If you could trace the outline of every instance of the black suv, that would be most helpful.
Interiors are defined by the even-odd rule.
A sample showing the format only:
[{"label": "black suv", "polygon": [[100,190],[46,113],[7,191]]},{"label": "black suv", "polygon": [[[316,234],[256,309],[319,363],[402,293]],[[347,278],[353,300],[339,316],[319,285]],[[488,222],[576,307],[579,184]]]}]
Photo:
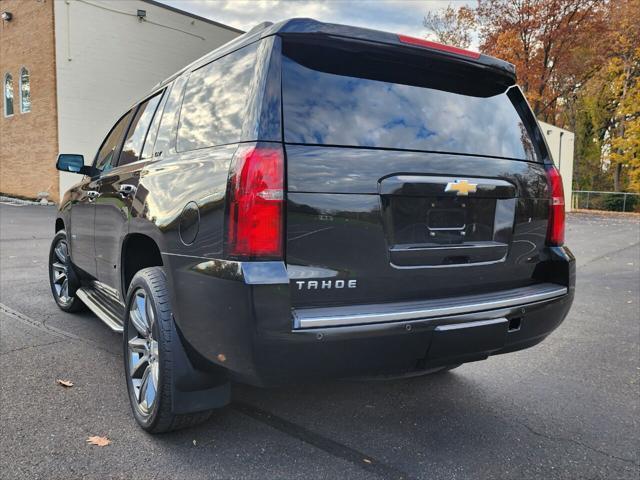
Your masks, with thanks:
[{"label": "black suv", "polygon": [[517,85],[513,65],[495,58],[402,35],[300,19],[262,25],[201,58],[158,86],[117,120],[88,167],[80,155],[60,155],[57,168],[85,176],[63,196],[50,254],[50,279],[54,299],[65,312],[87,306],[113,330],[123,332],[126,382],[135,418],[147,431],[160,432],[194,424],[230,401],[230,379],[265,386],[322,377],[409,376],[450,369],[462,363],[537,345],[564,320],[573,300],[576,262],[564,243],[564,200],[561,181],[532,112]]}]

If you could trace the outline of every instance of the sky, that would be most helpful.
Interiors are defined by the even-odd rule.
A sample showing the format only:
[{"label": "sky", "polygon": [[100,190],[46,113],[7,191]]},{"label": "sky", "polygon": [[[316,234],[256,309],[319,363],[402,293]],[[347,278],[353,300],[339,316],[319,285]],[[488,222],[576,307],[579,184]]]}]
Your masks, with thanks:
[{"label": "sky", "polygon": [[276,22],[290,17],[310,17],[321,21],[346,24],[423,37],[428,33],[421,23],[426,12],[444,8],[450,3],[456,6],[474,3],[470,0],[308,0],[159,0],[174,7],[247,31],[255,25],[264,21]]}]

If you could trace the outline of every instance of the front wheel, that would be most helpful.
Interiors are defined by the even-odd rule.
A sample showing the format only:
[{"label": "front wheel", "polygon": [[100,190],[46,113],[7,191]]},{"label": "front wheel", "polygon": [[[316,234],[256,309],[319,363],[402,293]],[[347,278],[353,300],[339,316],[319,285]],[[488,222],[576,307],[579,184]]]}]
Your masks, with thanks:
[{"label": "front wheel", "polygon": [[76,312],[84,309],[85,307],[81,300],[73,294],[73,287],[72,283],[74,278],[71,263],[69,257],[69,251],[66,233],[63,229],[56,233],[51,244],[49,256],[49,273],[50,285],[53,297],[60,309],[67,312]]},{"label": "front wheel", "polygon": [[134,416],[139,425],[145,430],[152,433],[166,432],[192,426],[209,418],[211,410],[189,414],[174,414],[172,410],[173,372],[172,348],[175,348],[174,342],[180,342],[179,338],[173,338],[174,329],[168,290],[164,273],[161,267],[150,267],[139,271],[132,280],[127,295],[127,306],[124,327],[124,346],[125,372],[129,397]]}]

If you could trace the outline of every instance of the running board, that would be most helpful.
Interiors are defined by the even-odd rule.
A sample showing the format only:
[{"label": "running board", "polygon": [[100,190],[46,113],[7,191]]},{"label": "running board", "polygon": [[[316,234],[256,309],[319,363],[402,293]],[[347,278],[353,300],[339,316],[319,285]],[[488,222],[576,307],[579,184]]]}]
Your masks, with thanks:
[{"label": "running board", "polygon": [[100,302],[96,295],[86,288],[82,287],[76,291],[76,295],[93,313],[113,331],[119,333],[123,333],[123,325],[116,315],[107,310]]}]

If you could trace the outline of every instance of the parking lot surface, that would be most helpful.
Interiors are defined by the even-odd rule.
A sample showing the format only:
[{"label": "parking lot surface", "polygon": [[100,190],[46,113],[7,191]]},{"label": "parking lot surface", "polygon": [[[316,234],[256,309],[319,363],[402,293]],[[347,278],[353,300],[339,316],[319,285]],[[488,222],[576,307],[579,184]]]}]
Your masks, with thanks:
[{"label": "parking lot surface", "polygon": [[[52,299],[47,278],[48,245],[53,235],[55,211],[52,207],[0,205],[0,477],[4,479],[137,478],[188,479],[201,478],[371,479],[380,478],[429,479],[538,478],[639,479],[640,420],[640,222],[638,217],[575,214],[568,217],[567,243],[578,258],[578,280],[574,306],[565,322],[543,343],[531,349],[466,365],[446,374],[404,380],[367,382],[337,381],[268,389],[234,385],[233,403],[198,428],[157,436],[148,435],[137,427],[130,411],[122,369],[121,339],[90,313],[68,314],[59,310]],[[92,435],[107,436],[113,443],[103,448],[85,444]],[[73,388],[62,388],[55,379],[71,379]]]}]

